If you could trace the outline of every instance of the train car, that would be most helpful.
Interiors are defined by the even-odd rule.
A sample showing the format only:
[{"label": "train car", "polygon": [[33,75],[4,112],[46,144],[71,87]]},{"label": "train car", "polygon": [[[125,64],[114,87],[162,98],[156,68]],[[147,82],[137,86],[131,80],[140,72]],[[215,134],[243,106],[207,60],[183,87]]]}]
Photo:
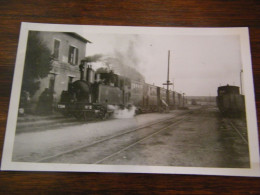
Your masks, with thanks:
[{"label": "train car", "polygon": [[177,99],[176,101],[177,97],[176,99],[176,93],[174,90],[172,94],[173,104],[173,109],[176,109],[177,107]]},{"label": "train car", "polygon": [[227,86],[222,86],[218,87],[217,94],[218,94],[216,99],[217,101],[217,105],[221,113],[226,116],[240,116],[245,114],[245,104],[244,95],[241,95],[239,91],[239,87],[238,86],[234,86],[226,85]]},{"label": "train car", "polygon": [[158,107],[158,101],[157,90],[157,86],[149,84],[145,83],[147,84],[144,84],[146,89],[146,92],[144,97],[145,99],[144,106],[144,110],[149,112],[153,111],[151,112],[157,111]]},{"label": "train car", "polygon": [[144,105],[144,82],[140,81],[131,80],[131,96],[129,102],[128,100],[129,104],[130,104],[135,106],[137,110],[137,113],[141,113]]},{"label": "train car", "polygon": [[160,88],[160,95],[161,93],[160,99],[164,101],[162,102],[165,102],[166,104],[167,100],[167,90],[163,88]]},{"label": "train car", "polygon": [[157,100],[158,106],[158,111],[161,112],[167,111],[169,110],[169,106],[167,102],[167,90],[163,88],[159,87],[157,87],[157,96],[158,96],[157,98],[158,102]]},{"label": "train car", "polygon": [[169,107],[170,109],[174,109],[174,103],[175,105],[174,96],[174,92],[170,90],[169,91]]},{"label": "train car", "polygon": [[184,98],[184,94],[176,92],[175,93],[175,97],[174,95],[175,99],[175,106],[176,108],[187,109],[187,106],[186,108],[187,104],[187,101],[185,97]]},{"label": "train car", "polygon": [[162,111],[162,109],[166,110],[170,109],[174,109],[178,107],[176,107],[176,101],[178,105],[178,99],[177,92],[176,92],[169,90],[169,103],[167,103],[167,90],[163,88],[153,85],[145,83],[144,86],[144,106],[145,110],[150,111]]},{"label": "train car", "polygon": [[183,95],[184,94],[178,93],[179,104],[178,108],[184,108],[184,99]]},{"label": "train car", "polygon": [[144,82],[143,85],[143,100],[142,111],[146,111],[147,113],[149,106],[149,94],[148,96],[149,85]]},{"label": "train car", "polygon": [[174,93],[175,97],[175,108],[179,108],[180,107],[180,103],[181,99],[179,93],[176,92]]}]

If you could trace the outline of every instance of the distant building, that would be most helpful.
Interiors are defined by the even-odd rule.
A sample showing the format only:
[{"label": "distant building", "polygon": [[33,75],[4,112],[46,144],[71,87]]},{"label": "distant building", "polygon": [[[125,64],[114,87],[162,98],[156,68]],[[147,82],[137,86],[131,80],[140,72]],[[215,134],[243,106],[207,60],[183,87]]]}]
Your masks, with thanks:
[{"label": "distant building", "polygon": [[86,53],[86,45],[91,42],[76,33],[66,32],[44,32],[42,31],[38,34],[41,39],[51,51],[54,58],[52,70],[49,73],[47,77],[43,78],[40,82],[40,89],[36,92],[32,98],[32,102],[37,102],[40,96],[46,88],[53,92],[54,96],[53,102],[54,104],[58,102],[61,94],[63,90],[68,90],[69,84],[76,80],[80,79],[80,75],[79,66],[81,60],[85,57]]}]

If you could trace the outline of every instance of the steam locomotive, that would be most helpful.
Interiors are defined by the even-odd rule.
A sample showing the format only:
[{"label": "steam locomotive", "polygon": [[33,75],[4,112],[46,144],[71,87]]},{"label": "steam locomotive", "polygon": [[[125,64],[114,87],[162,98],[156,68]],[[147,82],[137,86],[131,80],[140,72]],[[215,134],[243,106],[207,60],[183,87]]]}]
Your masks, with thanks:
[{"label": "steam locomotive", "polygon": [[94,71],[90,64],[85,68],[83,63],[80,67],[80,79],[70,84],[68,90],[62,92],[60,101],[57,106],[59,111],[66,115],[72,115],[77,118],[86,120],[91,117],[95,117],[105,119],[112,115],[115,109],[131,109],[135,106],[136,113],[161,111],[162,112],[170,109],[184,106],[186,101],[182,95],[173,91],[168,90],[169,96],[169,102],[167,105],[167,90],[163,88],[145,83],[143,79],[135,80],[116,74],[112,71],[108,71],[100,70]]},{"label": "steam locomotive", "polygon": [[217,105],[221,113],[225,116],[241,116],[245,115],[245,104],[244,95],[241,95],[239,91],[239,87],[235,86],[225,85],[227,86],[222,86],[218,87],[218,89],[217,94],[218,92],[217,101]]}]

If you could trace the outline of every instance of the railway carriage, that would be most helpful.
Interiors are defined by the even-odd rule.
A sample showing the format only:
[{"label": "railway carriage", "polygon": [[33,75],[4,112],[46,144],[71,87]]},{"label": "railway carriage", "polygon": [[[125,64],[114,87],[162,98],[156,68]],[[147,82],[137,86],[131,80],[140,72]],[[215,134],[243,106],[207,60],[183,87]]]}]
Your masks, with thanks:
[{"label": "railway carriage", "polygon": [[137,108],[138,112],[142,112],[142,108],[144,104],[144,82],[139,81],[131,80],[131,96],[129,101],[128,102],[133,105]]},{"label": "railway carriage", "polygon": [[167,100],[167,90],[163,88],[160,88],[159,86],[160,92],[160,99],[164,101],[165,103]]},{"label": "railway carriage", "polygon": [[169,93],[169,107],[170,109],[174,109],[175,107],[175,103],[174,92],[170,90]]},{"label": "railway carriage", "polygon": [[180,94],[176,92],[174,93],[175,97],[175,106],[176,108],[180,107],[180,95],[179,97]]},{"label": "railway carriage", "polygon": [[216,99],[217,99],[217,105],[220,111],[223,115],[236,116],[246,115],[245,114],[245,104],[244,95],[241,95],[239,91],[239,88],[240,87],[227,85],[225,86],[218,87],[218,91],[217,92],[218,95]]},{"label": "railway carriage", "polygon": [[184,107],[184,102],[183,95],[180,93],[178,93],[178,99],[179,101],[178,108],[180,108]]},{"label": "railway carriage", "polygon": [[157,86],[156,86],[149,84],[145,84],[147,89],[147,91],[145,103],[144,106],[145,104],[145,110],[150,111],[157,111],[158,102],[157,98],[158,100],[157,93]]},{"label": "railway carriage", "polygon": [[157,87],[157,92],[158,96],[157,94],[158,98],[157,96],[158,111],[160,111],[161,112],[169,109],[169,105],[165,102],[167,102],[167,90],[163,88],[159,87]]}]

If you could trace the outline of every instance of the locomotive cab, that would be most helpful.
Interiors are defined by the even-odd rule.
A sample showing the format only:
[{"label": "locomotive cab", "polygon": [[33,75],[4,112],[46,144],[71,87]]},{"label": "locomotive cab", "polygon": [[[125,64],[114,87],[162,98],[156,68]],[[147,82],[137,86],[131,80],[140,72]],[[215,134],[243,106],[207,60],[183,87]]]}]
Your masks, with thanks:
[{"label": "locomotive cab", "polygon": [[90,86],[86,81],[78,80],[71,84],[70,85],[68,91],[62,91],[60,102],[59,102],[57,107],[59,112],[60,111],[65,115],[73,114],[74,111],[79,109],[82,105],[83,104],[87,104],[91,103],[91,90]]}]

